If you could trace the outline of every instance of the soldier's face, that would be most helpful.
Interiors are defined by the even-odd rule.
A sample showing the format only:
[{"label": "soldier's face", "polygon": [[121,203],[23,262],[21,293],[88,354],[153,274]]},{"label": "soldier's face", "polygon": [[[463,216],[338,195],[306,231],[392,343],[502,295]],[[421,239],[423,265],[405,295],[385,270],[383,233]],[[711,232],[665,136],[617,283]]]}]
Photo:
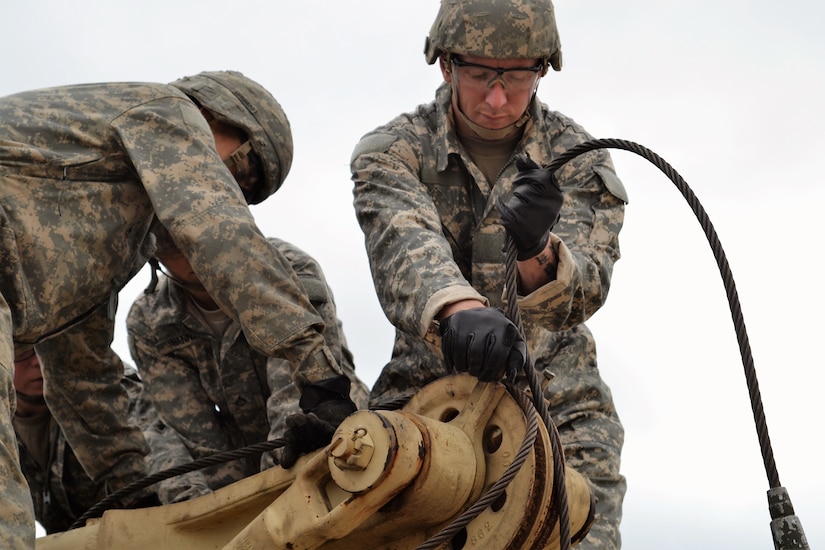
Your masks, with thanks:
[{"label": "soldier's face", "polygon": [[200,281],[194,272],[188,260],[184,257],[182,253],[177,252],[163,255],[158,257],[159,262],[163,265],[166,271],[175,278],[183,282],[193,284],[200,284]]},{"label": "soldier's face", "polygon": [[515,123],[526,110],[538,85],[539,74],[533,70],[540,64],[540,60],[482,58],[473,56],[461,56],[459,62],[462,66],[455,63],[441,62],[441,68],[445,81],[451,83],[455,92],[453,96],[454,108],[458,108],[473,122],[484,128],[495,130],[504,128]]},{"label": "soldier's face", "polygon": [[210,119],[209,124],[214,136],[217,151],[220,157],[226,164],[248,201],[254,196],[257,187],[263,179],[263,174],[260,160],[252,148],[245,148],[249,143],[241,130],[230,125]]},{"label": "soldier's face", "polygon": [[32,396],[39,396],[43,394],[43,379],[39,360],[33,348],[29,348],[23,351],[15,353],[14,366],[14,384],[15,390],[21,393]]}]

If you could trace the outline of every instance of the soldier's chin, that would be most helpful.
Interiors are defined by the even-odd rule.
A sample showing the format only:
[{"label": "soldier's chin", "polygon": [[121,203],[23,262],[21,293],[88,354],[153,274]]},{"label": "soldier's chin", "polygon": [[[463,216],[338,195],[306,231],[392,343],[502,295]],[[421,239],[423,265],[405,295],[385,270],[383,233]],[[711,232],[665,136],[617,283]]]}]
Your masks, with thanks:
[{"label": "soldier's chin", "polygon": [[513,126],[515,124],[509,119],[497,119],[493,120],[485,119],[483,124],[478,124],[483,128],[492,131],[498,131],[506,129]]}]

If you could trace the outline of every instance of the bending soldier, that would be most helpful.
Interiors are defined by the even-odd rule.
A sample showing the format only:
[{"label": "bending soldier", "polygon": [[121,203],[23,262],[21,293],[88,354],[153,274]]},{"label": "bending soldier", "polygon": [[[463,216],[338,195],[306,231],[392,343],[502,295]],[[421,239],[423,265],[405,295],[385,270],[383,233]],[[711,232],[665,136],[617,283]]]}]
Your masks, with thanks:
[{"label": "bending soldier", "polygon": [[[159,419],[149,433],[151,451],[149,473],[154,473],[216,453],[240,448],[283,435],[287,417],[299,413],[300,392],[292,380],[290,364],[282,359],[264,356],[250,347],[239,324],[223,312],[202,285],[186,259],[173,245],[165,231],[160,230],[153,266],[161,263],[166,273],[132,305],[127,321],[131,354],[147,382],[147,387],[158,409]],[[271,245],[290,262],[315,309],[324,321],[327,346],[351,383],[350,395],[358,408],[366,408],[369,390],[357,377],[332,294],[319,264],[300,248],[279,239],[269,238]],[[237,460],[160,482],[157,492],[162,503],[178,502],[201,496],[273,465],[270,454],[265,453],[260,461]],[[298,457],[286,459],[288,467]]]},{"label": "bending soldier", "polygon": [[[33,90],[0,98],[0,266],[0,452],[0,493],[0,547],[33,547],[34,523],[31,501],[19,465],[11,419],[14,408],[12,369],[14,345],[34,345],[42,361],[46,401],[84,469],[95,482],[104,482],[107,493],[144,476],[147,447],[140,429],[127,421],[128,398],[120,383],[124,365],[111,348],[118,291],[138,272],[152,252],[148,237],[152,221],[165,227],[217,304],[242,326],[250,345],[261,353],[288,361],[298,390],[318,396],[316,389],[346,378],[323,339],[323,320],[312,306],[289,262],[272,247],[257,227],[247,204],[258,204],[281,186],[292,162],[292,132],[282,108],[267,90],[238,72],[204,72],[169,83],[104,83]],[[341,392],[327,391],[312,405],[332,410],[327,424],[335,424],[351,401]],[[295,428],[290,449],[299,454],[320,443],[306,422]]]}]

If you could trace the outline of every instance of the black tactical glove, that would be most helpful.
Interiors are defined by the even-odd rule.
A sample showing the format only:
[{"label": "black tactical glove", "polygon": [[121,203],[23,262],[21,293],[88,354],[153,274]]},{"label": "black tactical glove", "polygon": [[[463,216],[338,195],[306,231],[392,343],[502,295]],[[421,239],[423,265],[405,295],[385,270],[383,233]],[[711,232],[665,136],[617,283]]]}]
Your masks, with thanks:
[{"label": "black tactical glove", "polygon": [[513,239],[518,253],[516,258],[520,261],[529,259],[539,254],[545,247],[548,241],[550,232],[558,220],[563,201],[563,194],[553,173],[542,167],[525,155],[517,155],[516,164],[519,171],[514,180],[513,194],[505,203],[500,197],[496,203],[502,218],[502,222],[508,233]]},{"label": "black tactical glove", "polygon": [[147,496],[141,497],[131,502],[127,507],[129,509],[136,509],[152,507],[159,506],[162,504],[159,499],[156,493],[153,492]]},{"label": "black tactical glove", "polygon": [[339,424],[348,416],[358,409],[349,397],[351,382],[346,376],[336,376],[308,386],[303,390],[299,404],[303,412],[290,415],[286,419],[285,444],[281,452],[281,465],[285,468],[292,468],[299,456],[327,445],[331,440]]},{"label": "black tactical glove", "polygon": [[461,372],[467,372],[482,381],[500,381],[506,373],[516,372],[522,368],[526,359],[526,345],[517,327],[498,308],[482,307],[459,311],[447,317],[440,322],[440,332],[442,336],[442,350],[447,366]]}]

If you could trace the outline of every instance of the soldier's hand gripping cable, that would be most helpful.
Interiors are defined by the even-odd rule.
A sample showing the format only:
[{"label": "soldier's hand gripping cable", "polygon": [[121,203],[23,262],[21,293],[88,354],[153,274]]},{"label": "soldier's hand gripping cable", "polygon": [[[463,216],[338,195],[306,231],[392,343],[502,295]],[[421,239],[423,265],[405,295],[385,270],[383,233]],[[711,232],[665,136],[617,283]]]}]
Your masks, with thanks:
[{"label": "soldier's hand gripping cable", "polygon": [[533,258],[544,250],[549,239],[550,232],[559,219],[564,197],[553,172],[540,166],[526,155],[518,155],[515,161],[519,172],[513,181],[514,189],[512,196],[505,202],[500,197],[497,202],[497,207],[502,217],[502,223],[513,239],[518,251],[517,260],[523,261]]}]

